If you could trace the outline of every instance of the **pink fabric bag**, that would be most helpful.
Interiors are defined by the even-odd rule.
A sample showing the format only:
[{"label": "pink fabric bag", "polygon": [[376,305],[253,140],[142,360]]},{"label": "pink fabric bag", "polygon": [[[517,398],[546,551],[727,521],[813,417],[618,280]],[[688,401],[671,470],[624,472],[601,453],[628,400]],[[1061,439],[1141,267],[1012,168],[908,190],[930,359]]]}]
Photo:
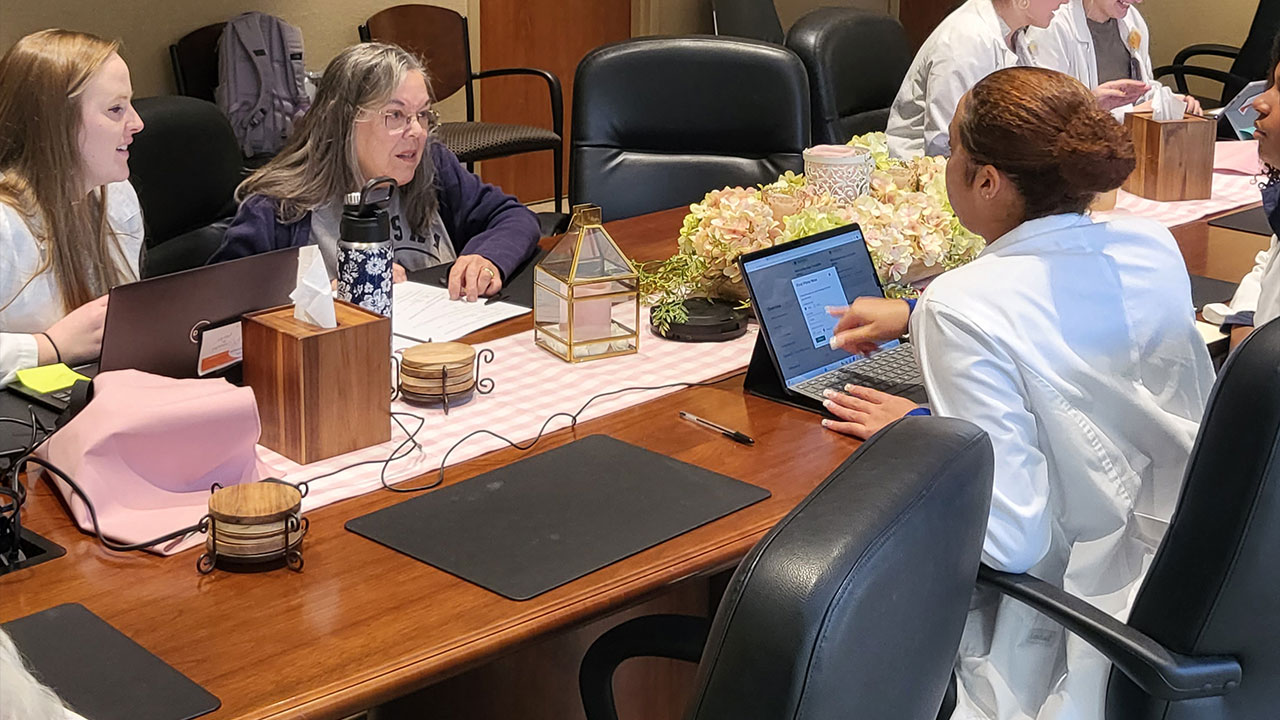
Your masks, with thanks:
[{"label": "pink fabric bag", "polygon": [[[146,541],[197,523],[207,512],[210,487],[215,482],[225,486],[259,480],[261,475],[254,450],[261,430],[254,394],[250,387],[237,388],[223,379],[174,379],[131,370],[105,372],[95,377],[93,399],[83,410],[39,448],[37,455],[58,467],[78,485],[93,503],[103,535],[124,545]],[[64,498],[81,530],[92,533],[93,526],[83,501],[63,482],[47,472]],[[166,555],[198,544],[200,536],[172,541],[151,549]]]}]

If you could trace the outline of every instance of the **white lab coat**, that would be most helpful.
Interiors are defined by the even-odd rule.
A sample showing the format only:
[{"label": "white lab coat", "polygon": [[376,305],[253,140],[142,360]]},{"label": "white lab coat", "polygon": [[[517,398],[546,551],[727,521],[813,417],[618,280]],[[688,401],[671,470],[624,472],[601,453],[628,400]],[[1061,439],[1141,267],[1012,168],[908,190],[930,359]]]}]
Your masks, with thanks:
[{"label": "white lab coat", "polygon": [[950,155],[949,126],[961,97],[984,77],[998,70],[1023,64],[1031,64],[1019,30],[1015,35],[1016,52],[1005,43],[1011,30],[997,15],[991,0],[969,0],[943,20],[929,37],[916,55],[893,103],[887,129],[888,150],[894,158],[908,159],[924,155]]},{"label": "white lab coat", "polygon": [[[1091,90],[1099,85],[1096,51],[1082,0],[1071,0],[1056,11],[1048,28],[1028,28],[1024,37],[1031,64],[1055,70],[1073,76]],[[1136,61],[1142,81],[1154,84],[1153,68],[1150,53],[1150,39],[1147,25],[1136,7],[1130,6],[1125,16],[1117,21],[1118,29],[1125,46]],[[1113,109],[1112,114],[1120,119],[1134,108],[1132,104]],[[1138,103],[1151,96],[1150,90]]]},{"label": "white lab coat", "polygon": [[1254,326],[1259,327],[1280,316],[1280,243],[1274,235],[1269,249],[1258,253],[1255,258],[1255,267],[1241,281],[1231,303],[1232,313],[1254,311]]},{"label": "white lab coat", "polygon": [[[1084,216],[1068,214],[1028,221],[990,245],[974,262],[939,276],[924,293],[911,317],[912,339],[935,414],[969,419],[990,434],[996,459],[993,496],[983,552],[984,562],[1000,570],[1033,573],[1123,620],[1164,527],[1136,516],[1136,512],[1169,518],[1214,378],[1210,357],[1195,327],[1188,274],[1173,237],[1165,228],[1141,219],[1096,223]],[[979,591],[973,599],[960,650],[958,720],[1101,720],[1109,663],[1082,642],[1016,601]]]}]

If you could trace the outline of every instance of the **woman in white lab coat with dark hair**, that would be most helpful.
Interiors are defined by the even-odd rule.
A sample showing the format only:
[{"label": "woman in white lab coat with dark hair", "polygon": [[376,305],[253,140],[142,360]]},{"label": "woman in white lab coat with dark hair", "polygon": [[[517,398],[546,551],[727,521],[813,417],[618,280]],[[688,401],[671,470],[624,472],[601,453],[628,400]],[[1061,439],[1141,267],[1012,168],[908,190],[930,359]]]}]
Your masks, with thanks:
[{"label": "woman in white lab coat with dark hair", "polygon": [[[934,414],[970,420],[990,435],[996,460],[992,502],[984,544],[983,561],[996,569],[1039,577],[1123,620],[1163,532],[1159,524],[1140,521],[1142,514],[1169,518],[1214,378],[1207,349],[1195,327],[1188,274],[1175,240],[1166,228],[1140,218],[1097,223],[1084,213],[1096,195],[1119,186],[1136,164],[1132,140],[1079,81],[1055,71],[1021,67],[998,71],[979,82],[963,99],[951,126],[953,153],[947,167],[947,191],[960,222],[990,242],[977,260],[936,277],[912,311],[905,301],[861,297],[841,312],[834,343],[851,351],[909,330]],[[958,659],[959,701],[954,720],[1101,720],[1110,663],[1086,644],[1019,602],[982,591],[973,598]],[[830,392],[826,405],[836,419],[823,421],[829,429],[865,438],[901,415],[924,411],[903,398],[849,385],[846,393]]]},{"label": "woman in white lab coat with dark hair", "polygon": [[1265,165],[1267,178],[1261,186],[1263,206],[1273,233],[1269,248],[1258,253],[1255,258],[1255,267],[1242,279],[1230,305],[1231,314],[1226,323],[1233,326],[1231,345],[1234,347],[1255,327],[1280,318],[1280,240],[1276,239],[1280,231],[1280,83],[1280,36],[1273,52],[1268,89],[1252,102],[1258,114],[1254,136],[1257,141],[1260,158]]},{"label": "woman in white lab coat with dark hair", "polygon": [[[1150,36],[1148,26],[1135,5],[1143,0],[1071,0],[1058,10],[1047,28],[1028,28],[1026,41],[1033,65],[1060,71],[1072,76],[1095,91],[1100,100],[1125,96],[1121,88],[1106,84],[1118,81],[1138,81],[1149,86],[1141,103],[1155,82],[1150,54]],[[1125,103],[1111,109],[1116,118],[1136,109],[1134,103]],[[1185,96],[1189,112],[1199,114],[1201,105],[1193,97]]]}]

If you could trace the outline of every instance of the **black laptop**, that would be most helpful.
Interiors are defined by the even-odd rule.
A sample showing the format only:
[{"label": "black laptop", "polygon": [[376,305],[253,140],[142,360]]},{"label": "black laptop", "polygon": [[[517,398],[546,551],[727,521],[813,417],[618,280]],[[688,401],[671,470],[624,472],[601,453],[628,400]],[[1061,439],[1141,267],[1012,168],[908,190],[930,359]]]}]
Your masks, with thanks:
[{"label": "black laptop", "polygon": [[288,248],[118,286],[111,289],[98,371],[134,369],[175,378],[201,377],[199,358],[200,343],[205,332],[239,322],[243,314],[288,304],[296,283],[299,248]]},{"label": "black laptop", "polygon": [[883,290],[859,225],[853,224],[740,256],[740,268],[760,325],[761,338],[784,392],[793,404],[820,411],[824,389],[842,390],[846,384],[862,385],[921,402],[928,400],[910,345],[896,340],[888,341],[868,357],[829,347],[838,318],[829,315],[826,308],[847,306],[861,296],[883,297]]}]

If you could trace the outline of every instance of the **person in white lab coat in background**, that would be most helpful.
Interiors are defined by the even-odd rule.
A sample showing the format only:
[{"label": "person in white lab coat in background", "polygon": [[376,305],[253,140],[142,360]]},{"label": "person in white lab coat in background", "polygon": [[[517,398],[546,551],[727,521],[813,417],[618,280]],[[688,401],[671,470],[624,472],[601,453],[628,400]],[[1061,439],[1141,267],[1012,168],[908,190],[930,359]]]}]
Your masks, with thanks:
[{"label": "person in white lab coat in background", "polygon": [[[949,155],[949,125],[961,97],[982,78],[999,69],[1036,63],[1023,35],[1027,27],[1046,28],[1065,0],[968,0],[943,20],[918,51],[893,103],[887,129],[889,151],[894,158],[907,159],[922,155]],[[1107,85],[1105,102],[1108,108],[1131,103],[1147,91],[1146,83],[1126,80]]]},{"label": "person in white lab coat in background", "polygon": [[[1235,346],[1254,328],[1280,317],[1280,242],[1273,233],[1269,248],[1256,254],[1254,268],[1242,279],[1230,305],[1233,314],[1226,319],[1227,324],[1233,325],[1231,345]],[[1272,232],[1280,234],[1280,84],[1280,36],[1273,54],[1269,86],[1263,94],[1253,101],[1253,107],[1258,113],[1254,136],[1258,143],[1259,156],[1266,166],[1267,180],[1261,185],[1263,204]]]},{"label": "person in white lab coat in background", "polygon": [[[1058,10],[1047,28],[1028,28],[1025,38],[1033,65],[1061,71],[1074,77],[1093,90],[1099,100],[1109,105],[1113,98],[1128,99],[1127,95],[1115,81],[1134,81],[1144,83],[1147,89],[1137,103],[1123,103],[1112,108],[1112,115],[1121,120],[1127,112],[1151,109],[1146,97],[1156,85],[1150,53],[1150,34],[1146,23],[1135,5],[1143,0],[1071,0]],[[1178,96],[1186,101],[1188,113],[1201,114],[1201,106],[1193,96]]]},{"label": "person in white lab coat in background", "polygon": [[[1173,237],[1165,227],[1138,218],[1096,223],[1084,213],[1095,195],[1118,187],[1134,168],[1134,147],[1128,135],[1076,79],[1042,68],[1011,68],[987,76],[965,97],[952,124],[953,154],[947,166],[947,190],[959,220],[991,243],[975,261],[936,277],[911,311],[905,301],[866,297],[831,312],[841,315],[833,344],[850,350],[899,336],[908,326],[934,414],[970,420],[990,434],[996,461],[994,489],[983,554],[984,563],[1002,571],[1033,574],[1124,620],[1162,532],[1137,514],[1170,515],[1215,376],[1206,346],[1195,328],[1188,273]],[[957,720],[1101,720],[1109,663],[1083,642],[1014,600],[982,591],[974,596],[960,651]],[[849,385],[846,393],[829,393],[827,428],[865,438],[907,412],[923,412],[903,398]]]}]

